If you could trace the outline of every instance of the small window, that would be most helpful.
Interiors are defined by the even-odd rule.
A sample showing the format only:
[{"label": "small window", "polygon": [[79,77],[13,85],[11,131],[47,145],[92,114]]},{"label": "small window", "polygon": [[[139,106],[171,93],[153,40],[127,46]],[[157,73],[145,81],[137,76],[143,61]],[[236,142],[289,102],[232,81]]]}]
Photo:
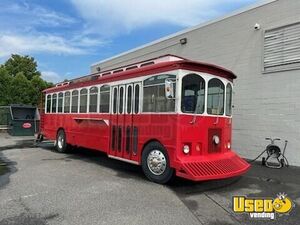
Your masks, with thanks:
[{"label": "small window", "polygon": [[57,112],[60,113],[62,113],[63,107],[63,93],[59,93],[58,96],[58,108]]},{"label": "small window", "polygon": [[184,76],[182,80],[182,92],[181,107],[181,111],[184,113],[193,113],[200,114],[204,113],[205,103],[205,81],[200,75],[194,74],[191,74]]},{"label": "small window", "polygon": [[117,112],[117,104],[118,92],[117,87],[115,87],[113,93],[113,114],[116,114]]},{"label": "small window", "polygon": [[57,94],[53,94],[52,99],[52,113],[56,113],[57,103]]},{"label": "small window", "polygon": [[70,93],[68,90],[66,93],[65,91],[64,102],[64,113],[70,113],[70,102],[71,104],[70,99]]},{"label": "small window", "polygon": [[100,88],[100,113],[109,113],[110,101],[110,87],[107,85],[105,85]]},{"label": "small window", "polygon": [[231,116],[232,114],[232,86],[229,82],[226,87],[226,114],[227,116]]},{"label": "small window", "polygon": [[72,101],[71,112],[74,113],[78,113],[78,92],[79,94],[78,90],[74,90],[73,92],[72,90]]},{"label": "small window", "polygon": [[119,102],[119,113],[122,114],[123,114],[124,102],[124,87],[120,87],[120,91],[119,89],[120,93]]},{"label": "small window", "polygon": [[89,100],[90,98],[89,107],[89,112],[97,112],[97,108],[98,96],[98,88],[96,87],[91,87],[90,89]]},{"label": "small window", "polygon": [[127,104],[126,109],[127,107],[127,113],[130,114],[131,114],[132,102],[132,86],[130,86],[132,85],[128,86],[127,91]]},{"label": "small window", "polygon": [[207,105],[207,112],[208,114],[217,115],[223,115],[224,113],[224,85],[221,80],[220,80],[216,78],[212,78],[208,83]]},{"label": "small window", "polygon": [[87,89],[82,89],[80,92],[80,113],[86,113],[87,111]]},{"label": "small window", "polygon": [[51,95],[47,95],[46,100],[46,113],[50,113],[51,111]]},{"label": "small window", "polygon": [[137,114],[139,113],[139,109],[140,95],[140,85],[136,85],[135,87],[135,91],[134,96],[135,96],[134,101],[134,113]]}]

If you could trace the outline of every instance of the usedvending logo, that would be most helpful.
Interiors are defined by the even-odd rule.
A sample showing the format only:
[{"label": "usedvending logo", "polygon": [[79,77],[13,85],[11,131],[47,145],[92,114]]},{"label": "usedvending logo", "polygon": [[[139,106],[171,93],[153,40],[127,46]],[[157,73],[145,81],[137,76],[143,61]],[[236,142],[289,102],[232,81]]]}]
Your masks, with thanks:
[{"label": "usedvending logo", "polygon": [[275,199],[273,198],[254,198],[242,196],[234,196],[233,199],[233,211],[236,213],[247,213],[251,219],[269,219],[273,220],[276,218],[276,214],[280,216],[283,215],[289,215],[289,214],[295,206],[293,202],[287,195],[283,193],[279,193]]}]

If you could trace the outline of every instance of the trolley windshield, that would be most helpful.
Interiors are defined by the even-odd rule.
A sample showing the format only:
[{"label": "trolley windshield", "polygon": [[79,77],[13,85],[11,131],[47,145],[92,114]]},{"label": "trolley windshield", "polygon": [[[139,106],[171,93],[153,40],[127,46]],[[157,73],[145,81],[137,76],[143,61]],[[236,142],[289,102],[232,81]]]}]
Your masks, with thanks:
[{"label": "trolley windshield", "polygon": [[[181,106],[181,110],[183,113],[194,114],[202,114],[206,113],[212,115],[222,115],[231,116],[231,111],[232,87],[229,81],[226,87],[226,93],[225,90],[225,84],[218,78],[207,77],[203,78],[203,77],[197,74],[189,74],[182,77]],[[225,104],[225,92],[226,94],[226,107]]]}]

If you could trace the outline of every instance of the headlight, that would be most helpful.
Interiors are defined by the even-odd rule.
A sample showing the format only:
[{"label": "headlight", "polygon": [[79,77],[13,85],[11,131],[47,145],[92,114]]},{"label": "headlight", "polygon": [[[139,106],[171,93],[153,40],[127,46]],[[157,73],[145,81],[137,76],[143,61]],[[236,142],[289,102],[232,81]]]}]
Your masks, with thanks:
[{"label": "headlight", "polygon": [[188,154],[190,150],[190,147],[188,145],[184,145],[183,148],[183,152],[186,154]]},{"label": "headlight", "polygon": [[219,136],[215,135],[213,137],[213,141],[217,146],[220,142],[220,140]]}]

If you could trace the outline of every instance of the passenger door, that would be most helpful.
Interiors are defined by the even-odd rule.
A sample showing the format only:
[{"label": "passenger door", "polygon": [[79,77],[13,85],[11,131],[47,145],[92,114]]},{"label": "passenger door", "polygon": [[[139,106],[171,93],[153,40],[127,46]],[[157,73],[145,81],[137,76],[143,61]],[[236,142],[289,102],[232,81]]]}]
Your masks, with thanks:
[{"label": "passenger door", "polygon": [[110,148],[109,155],[117,156],[118,157],[122,157],[123,143],[123,133],[124,125],[123,127],[124,121],[124,113],[125,91],[125,85],[119,85],[117,86],[113,86],[112,89],[112,105],[111,126],[111,143]]},{"label": "passenger door", "polygon": [[112,88],[112,103],[111,126],[111,140],[109,154],[110,155],[123,158],[129,160],[137,160],[138,130],[134,123],[134,119],[136,115],[140,112],[140,97],[141,83],[130,83],[130,84],[114,86]]}]

